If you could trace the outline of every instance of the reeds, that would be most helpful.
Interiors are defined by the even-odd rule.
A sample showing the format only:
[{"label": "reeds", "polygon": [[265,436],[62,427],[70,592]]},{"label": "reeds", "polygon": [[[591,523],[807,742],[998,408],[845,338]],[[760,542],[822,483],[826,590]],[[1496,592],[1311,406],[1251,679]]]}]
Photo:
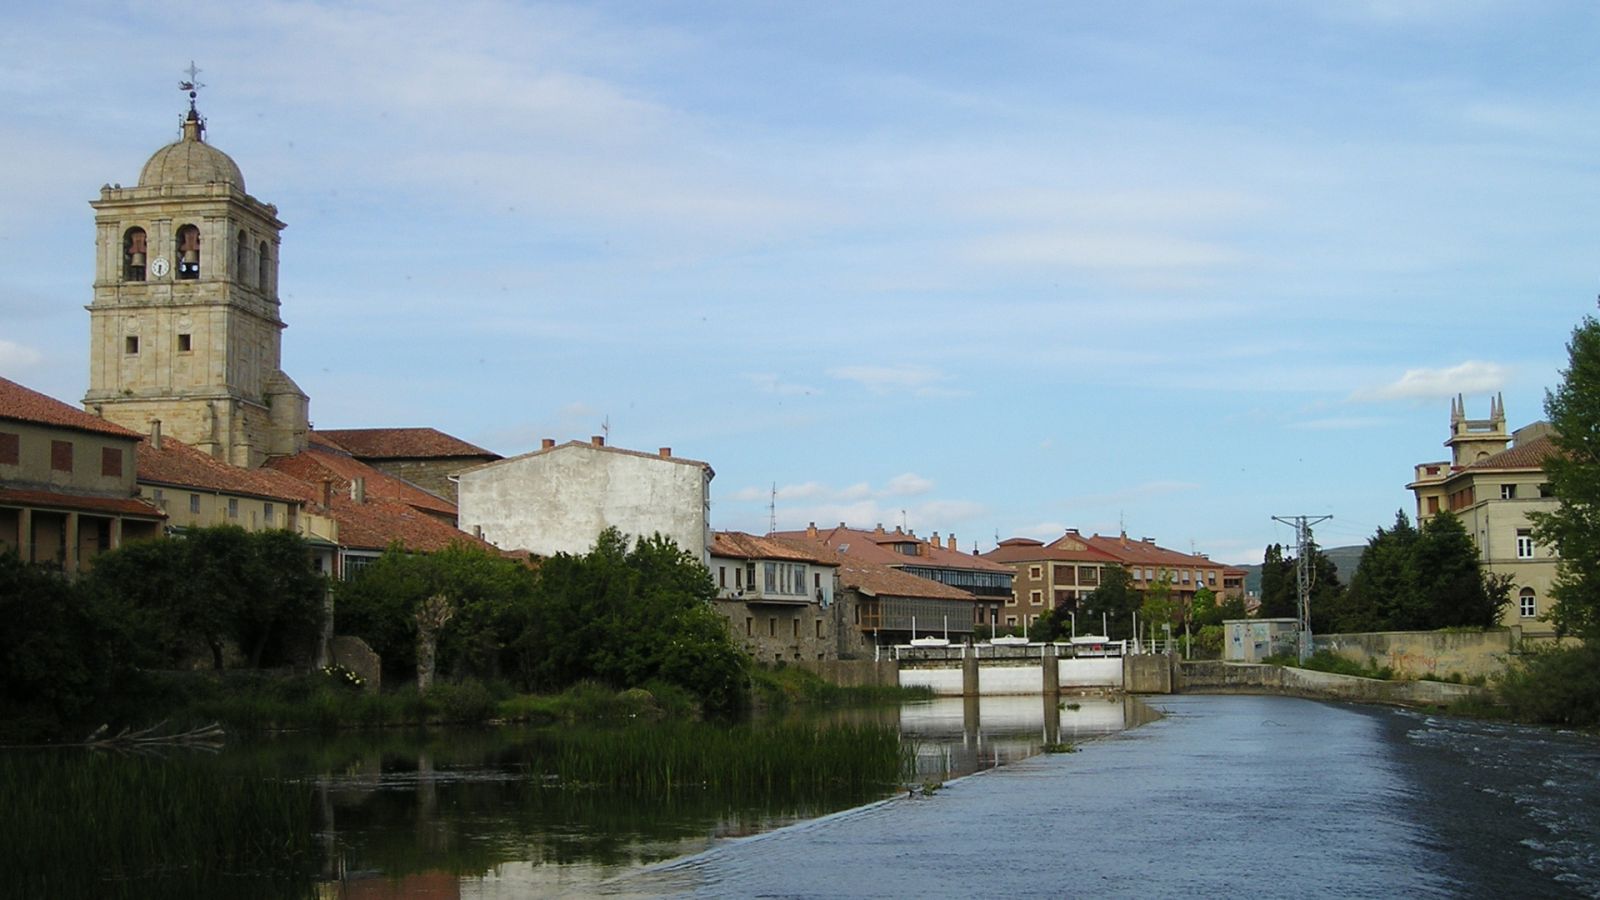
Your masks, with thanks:
[{"label": "reeds", "polygon": [[192,753],[173,760],[139,754],[54,751],[0,754],[0,891],[0,895],[22,897],[310,897],[317,862],[312,841],[315,816],[308,787],[250,774],[226,772]]}]

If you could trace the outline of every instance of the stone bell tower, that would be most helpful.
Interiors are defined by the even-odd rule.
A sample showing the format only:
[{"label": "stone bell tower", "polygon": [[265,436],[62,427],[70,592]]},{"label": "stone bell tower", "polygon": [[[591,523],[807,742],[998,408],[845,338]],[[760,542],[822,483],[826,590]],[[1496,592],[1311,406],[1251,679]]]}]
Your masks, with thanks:
[{"label": "stone bell tower", "polygon": [[195,106],[198,70],[191,65],[181,87],[190,97],[179,140],[156,151],[144,165],[137,187],[105,186],[92,206],[96,212],[96,271],[91,305],[90,384],[84,408],[135,431],[146,431],[158,419],[164,432],[232,464],[254,468],[270,456],[293,454],[307,445],[309,397],[280,369],[282,329],[277,291],[278,253],[282,228],[276,208],[247,194],[241,171],[231,158],[205,141],[206,123]]}]

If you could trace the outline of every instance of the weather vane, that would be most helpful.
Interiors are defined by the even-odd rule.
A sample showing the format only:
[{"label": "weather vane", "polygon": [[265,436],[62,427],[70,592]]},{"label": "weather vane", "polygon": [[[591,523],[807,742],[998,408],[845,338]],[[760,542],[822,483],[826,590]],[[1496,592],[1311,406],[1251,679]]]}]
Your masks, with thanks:
[{"label": "weather vane", "polygon": [[180,81],[180,90],[188,92],[192,112],[195,112],[195,104],[197,96],[197,91],[206,86],[199,82],[197,77],[200,71],[192,59],[190,65],[183,73],[189,76],[187,80]]}]

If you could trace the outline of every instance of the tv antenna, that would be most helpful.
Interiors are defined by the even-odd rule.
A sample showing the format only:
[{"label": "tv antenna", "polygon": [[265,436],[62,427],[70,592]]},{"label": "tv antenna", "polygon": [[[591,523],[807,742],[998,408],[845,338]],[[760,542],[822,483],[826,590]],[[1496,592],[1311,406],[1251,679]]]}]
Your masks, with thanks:
[{"label": "tv antenna", "polygon": [[772,485],[769,503],[769,535],[777,532],[776,523],[776,498],[777,494],[775,481]]}]

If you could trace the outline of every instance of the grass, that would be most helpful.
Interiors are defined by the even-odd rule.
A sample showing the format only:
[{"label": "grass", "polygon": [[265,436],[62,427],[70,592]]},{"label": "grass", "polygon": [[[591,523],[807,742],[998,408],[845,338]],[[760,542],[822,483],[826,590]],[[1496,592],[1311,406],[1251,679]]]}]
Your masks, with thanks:
[{"label": "grass", "polygon": [[1297,656],[1282,654],[1266,658],[1263,662],[1267,664],[1299,668],[1336,674],[1382,680],[1394,680],[1395,674],[1392,667],[1360,664],[1326,650],[1316,652],[1303,663],[1299,661]]},{"label": "grass", "polygon": [[314,814],[312,791],[306,786],[254,774],[226,771],[188,753],[175,760],[74,750],[0,754],[0,859],[0,894],[7,896],[68,897],[311,897],[319,860],[313,840]]}]

